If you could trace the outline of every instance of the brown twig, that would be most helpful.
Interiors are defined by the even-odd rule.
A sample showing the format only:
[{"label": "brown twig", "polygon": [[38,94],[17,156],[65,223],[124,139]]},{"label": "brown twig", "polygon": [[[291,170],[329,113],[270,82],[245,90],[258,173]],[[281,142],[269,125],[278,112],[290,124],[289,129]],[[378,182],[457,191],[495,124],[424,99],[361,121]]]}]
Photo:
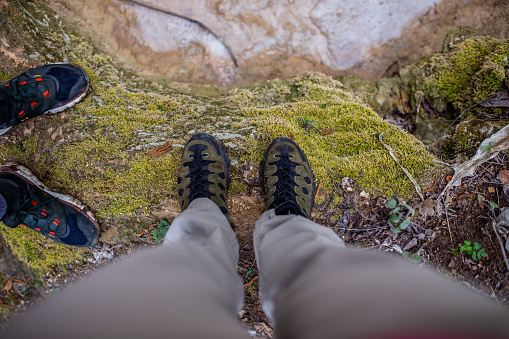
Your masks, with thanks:
[{"label": "brown twig", "polygon": [[453,243],[452,232],[450,226],[447,210],[447,206],[444,206],[445,214],[446,216],[446,220],[447,224],[449,233],[451,242],[452,245]]},{"label": "brown twig", "polygon": [[492,224],[493,229],[501,247],[501,249],[504,259],[506,265],[508,270],[509,270],[509,261],[506,254],[505,247],[496,229],[496,223],[495,219],[493,219]]},{"label": "brown twig", "polygon": [[463,194],[457,197],[456,200],[458,200],[462,198],[474,196],[476,193],[472,193],[468,194],[464,193],[466,194]]},{"label": "brown twig", "polygon": [[149,152],[148,155],[149,156],[153,158],[154,158],[167,152],[168,152],[173,144],[173,142],[169,142],[169,141],[165,143],[165,144],[158,147]]},{"label": "brown twig", "polygon": [[258,279],[258,276],[255,276],[251,281],[246,284],[244,284],[244,287],[248,287],[249,286],[255,281]]},{"label": "brown twig", "polygon": [[403,112],[408,113],[408,110],[405,104],[405,97],[402,89],[400,87],[400,93],[402,101]]},{"label": "brown twig", "polygon": [[435,182],[434,185],[432,187],[428,188],[422,192],[424,194],[430,192],[434,190],[437,184]]},{"label": "brown twig", "polygon": [[497,297],[494,291],[492,286],[490,286],[491,289],[497,303],[500,309],[502,309]]},{"label": "brown twig", "polygon": [[321,181],[320,179],[315,195],[314,200],[314,204],[316,204],[316,199],[320,191],[322,182]]}]

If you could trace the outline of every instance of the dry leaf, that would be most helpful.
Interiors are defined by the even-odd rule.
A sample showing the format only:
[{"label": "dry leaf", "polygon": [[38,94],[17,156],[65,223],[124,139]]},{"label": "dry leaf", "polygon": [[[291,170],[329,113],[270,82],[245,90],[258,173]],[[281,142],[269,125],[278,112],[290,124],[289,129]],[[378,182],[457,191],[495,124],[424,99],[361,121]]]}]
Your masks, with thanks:
[{"label": "dry leaf", "polygon": [[11,277],[2,289],[2,291],[7,291],[9,294],[9,291],[12,287],[13,283],[26,286],[27,285],[24,281],[17,279]]},{"label": "dry leaf", "polygon": [[419,213],[423,215],[434,216],[436,212],[435,211],[437,204],[436,205],[436,200],[431,198],[429,198],[427,199],[417,207],[419,211]]},{"label": "dry leaf", "polygon": [[509,183],[509,170],[500,170],[498,174],[499,179],[502,184],[505,185]]},{"label": "dry leaf", "polygon": [[488,187],[488,192],[490,193],[494,193],[495,192],[495,188],[493,187]]},{"label": "dry leaf", "polygon": [[2,291],[6,291],[8,292],[12,287],[12,285],[13,281],[11,277],[2,289]]},{"label": "dry leaf", "polygon": [[499,92],[489,97],[485,100],[480,102],[479,105],[483,106],[484,107],[509,107],[509,90],[505,89],[504,89]]}]

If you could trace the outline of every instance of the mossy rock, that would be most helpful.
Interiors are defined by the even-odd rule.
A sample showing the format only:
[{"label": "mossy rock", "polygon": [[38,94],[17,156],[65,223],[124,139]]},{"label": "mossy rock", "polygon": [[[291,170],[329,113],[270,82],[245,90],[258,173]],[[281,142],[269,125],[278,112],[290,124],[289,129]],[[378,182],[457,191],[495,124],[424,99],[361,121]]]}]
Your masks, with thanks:
[{"label": "mossy rock", "polygon": [[85,253],[87,253],[89,249],[77,248],[60,244],[50,240],[29,229],[21,227],[13,228],[6,227],[3,223],[0,223],[2,235],[16,257],[27,264],[36,274],[41,275],[53,269],[64,270],[66,265],[81,262]]},{"label": "mossy rock", "polygon": [[476,39],[485,37],[486,35],[481,33],[473,28],[468,26],[461,26],[448,32],[443,42],[442,47],[442,53],[448,53],[453,50],[457,49],[461,43],[468,39]]},{"label": "mossy rock", "polygon": [[466,152],[471,156],[477,149],[483,140],[484,140],[497,132],[506,125],[504,122],[499,122],[485,121],[477,119],[472,119],[461,122],[453,128],[449,134],[439,142],[441,153],[448,155],[455,155]]},{"label": "mossy rock", "polygon": [[413,176],[423,179],[429,174],[433,174],[433,158],[423,145],[412,136],[383,120],[367,106],[356,100],[352,94],[344,90],[342,84],[328,77],[318,74],[310,74],[304,77],[293,79],[291,83],[301,95],[291,102],[267,108],[244,108],[247,115],[255,117],[254,121],[261,133],[260,137],[252,142],[252,146],[244,159],[260,161],[265,148],[272,139],[278,136],[291,136],[303,149],[308,156],[316,177],[327,191],[333,191],[343,177],[347,176],[354,179],[360,187],[374,194],[396,194],[408,198],[415,190],[411,183],[394,161],[377,138],[383,132],[385,142],[395,149],[396,155]]}]

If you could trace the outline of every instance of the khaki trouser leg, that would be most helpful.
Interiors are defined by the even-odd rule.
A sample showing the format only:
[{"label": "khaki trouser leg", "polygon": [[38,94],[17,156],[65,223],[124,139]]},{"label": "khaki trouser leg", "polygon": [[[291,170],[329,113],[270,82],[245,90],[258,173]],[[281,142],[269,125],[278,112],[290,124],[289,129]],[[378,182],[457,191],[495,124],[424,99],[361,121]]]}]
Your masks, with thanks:
[{"label": "khaki trouser leg", "polygon": [[248,337],[238,323],[237,312],[242,304],[243,293],[241,280],[236,273],[238,246],[235,236],[226,219],[214,203],[207,199],[196,199],[172,224],[166,237],[164,246],[137,254],[98,273],[64,292],[19,320],[4,334],[6,338],[219,338],[239,338]]},{"label": "khaki trouser leg", "polygon": [[274,322],[279,338],[343,338],[383,336],[389,334],[410,334],[414,335],[439,334],[485,335],[489,337],[494,335],[509,336],[509,316],[498,309],[496,305],[429,271],[390,256],[345,247],[342,242],[331,230],[298,216],[277,216],[272,209],[264,213],[256,223],[254,245],[259,269],[262,304],[265,311]]}]

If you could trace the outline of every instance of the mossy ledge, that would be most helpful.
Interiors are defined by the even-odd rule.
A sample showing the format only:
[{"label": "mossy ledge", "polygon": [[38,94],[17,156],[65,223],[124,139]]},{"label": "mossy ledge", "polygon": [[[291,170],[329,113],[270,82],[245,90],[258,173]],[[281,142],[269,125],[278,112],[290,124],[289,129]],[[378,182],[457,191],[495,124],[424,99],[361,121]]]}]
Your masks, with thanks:
[{"label": "mossy ledge", "polygon": [[[29,2],[13,0],[4,5],[0,4],[1,32],[21,63],[0,52],[3,62],[0,68],[0,81],[25,70],[27,65],[54,62],[72,62],[85,68],[90,76],[93,89],[81,103],[61,114],[39,117],[13,128],[0,143],[0,158],[2,162],[13,161],[29,167],[50,189],[75,196],[91,208],[100,221],[103,232],[116,229],[115,235],[102,241],[133,243],[143,225],[163,219],[171,220],[178,212],[173,207],[177,198],[175,193],[176,173],[182,148],[188,138],[195,132],[209,132],[224,142],[231,159],[234,177],[239,174],[245,161],[259,163],[265,148],[273,137],[283,135],[290,136],[301,145],[309,158],[317,180],[322,183],[322,197],[330,194],[345,175],[355,180],[359,188],[376,195],[395,193],[406,199],[415,193],[414,187],[378,140],[379,133],[384,133],[384,141],[391,146],[402,165],[426,187],[436,171],[432,156],[421,143],[412,136],[384,121],[363,102],[346,89],[341,83],[321,74],[310,74],[289,80],[275,80],[246,87],[223,90],[224,95],[212,97],[188,94],[150,82],[128,73],[74,32],[68,24],[40,1]],[[70,263],[82,260],[86,251],[53,243],[31,231],[19,228],[11,229],[2,226],[1,230],[16,255],[40,273],[63,268]],[[167,142],[173,143],[170,151],[155,158],[148,156],[149,151]],[[231,191],[235,193],[248,189],[241,180],[233,180]]]}]

